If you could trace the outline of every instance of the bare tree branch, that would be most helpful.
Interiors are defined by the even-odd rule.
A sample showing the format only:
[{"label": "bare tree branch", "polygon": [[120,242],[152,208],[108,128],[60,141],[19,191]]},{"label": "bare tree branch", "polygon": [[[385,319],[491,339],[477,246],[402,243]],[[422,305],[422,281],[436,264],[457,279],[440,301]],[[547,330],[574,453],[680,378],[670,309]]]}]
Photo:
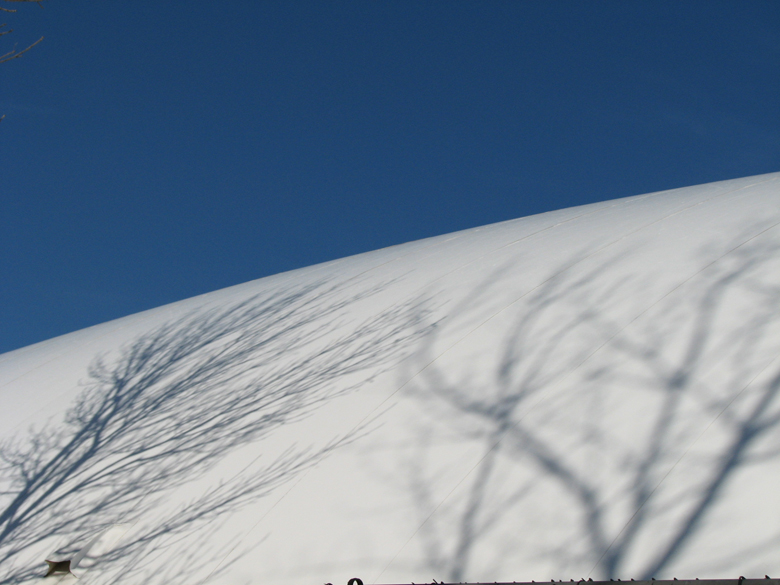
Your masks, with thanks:
[{"label": "bare tree branch", "polygon": [[[20,51],[16,51],[15,48],[8,52],[0,56],[0,64],[20,57],[25,53],[35,46],[41,42],[44,38],[42,35],[39,39],[24,49]],[[12,32],[12,29],[3,33],[6,34]]]}]

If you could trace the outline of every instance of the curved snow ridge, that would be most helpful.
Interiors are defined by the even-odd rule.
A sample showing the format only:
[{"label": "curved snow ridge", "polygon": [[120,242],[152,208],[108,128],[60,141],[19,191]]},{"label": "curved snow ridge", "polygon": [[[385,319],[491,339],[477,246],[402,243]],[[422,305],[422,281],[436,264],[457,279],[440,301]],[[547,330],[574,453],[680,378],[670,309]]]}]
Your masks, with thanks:
[{"label": "curved snow ridge", "polygon": [[[780,172],[587,205],[435,237],[253,281],[56,338],[0,357],[0,454],[4,463],[0,492],[0,573],[2,582],[21,583],[43,577],[46,559],[78,559],[79,579],[88,583],[339,582],[360,574],[367,582],[500,581],[592,578],[707,577],[777,574],[778,526],[765,520],[780,512],[776,483],[780,477],[780,310]],[[87,546],[107,534],[123,530],[108,545]]]}]

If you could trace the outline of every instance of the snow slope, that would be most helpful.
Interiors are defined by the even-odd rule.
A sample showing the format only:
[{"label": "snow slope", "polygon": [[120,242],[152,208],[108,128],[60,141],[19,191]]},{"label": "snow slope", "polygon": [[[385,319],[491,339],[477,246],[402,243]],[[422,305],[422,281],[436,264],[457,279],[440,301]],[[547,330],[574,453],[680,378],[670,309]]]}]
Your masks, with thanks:
[{"label": "snow slope", "polygon": [[71,559],[81,583],[218,583],[343,583],[355,575],[370,583],[611,578],[763,576],[780,573],[780,179],[779,173],[673,190],[557,211],[414,242],[254,281],[90,328],[0,356],[0,583],[33,582],[46,572],[45,560]]}]

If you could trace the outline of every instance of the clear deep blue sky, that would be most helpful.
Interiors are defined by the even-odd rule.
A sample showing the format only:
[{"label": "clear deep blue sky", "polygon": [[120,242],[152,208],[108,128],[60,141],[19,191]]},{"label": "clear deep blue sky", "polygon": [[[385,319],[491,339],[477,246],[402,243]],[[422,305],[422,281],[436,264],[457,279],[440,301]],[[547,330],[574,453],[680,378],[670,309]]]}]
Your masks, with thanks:
[{"label": "clear deep blue sky", "polygon": [[409,2],[178,1],[150,2],[47,0],[42,4],[3,4],[19,11],[4,18],[16,31],[0,40],[0,49],[47,37],[21,58],[0,66],[0,220],[0,352],[170,302],[283,271],[425,237],[570,206],[665,189],[780,170],[780,4],[777,0],[619,1]]}]

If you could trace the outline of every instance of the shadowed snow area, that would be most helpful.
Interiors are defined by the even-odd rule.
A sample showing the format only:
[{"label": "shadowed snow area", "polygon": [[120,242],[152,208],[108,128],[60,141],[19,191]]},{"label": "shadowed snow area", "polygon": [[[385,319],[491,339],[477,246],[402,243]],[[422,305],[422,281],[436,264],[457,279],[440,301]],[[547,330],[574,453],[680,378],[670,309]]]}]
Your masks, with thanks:
[{"label": "shadowed snow area", "polygon": [[[72,572],[85,584],[339,584],[356,575],[368,583],[475,581],[752,577],[780,572],[780,177],[778,173],[639,196],[538,215],[415,242],[254,281],[90,328],[0,356],[0,584],[38,582],[55,562],[69,560]],[[75,575],[60,572],[46,579],[74,583]]]}]

